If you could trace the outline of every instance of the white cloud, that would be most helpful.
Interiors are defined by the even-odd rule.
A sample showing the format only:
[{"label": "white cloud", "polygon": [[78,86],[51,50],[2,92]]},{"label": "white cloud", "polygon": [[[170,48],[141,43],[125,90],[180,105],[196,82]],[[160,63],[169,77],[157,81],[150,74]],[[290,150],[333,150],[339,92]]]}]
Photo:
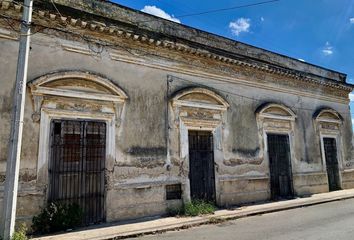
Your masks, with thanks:
[{"label": "white cloud", "polygon": [[266,18],[262,17],[260,18],[261,22],[264,22],[266,20],[264,19]]},{"label": "white cloud", "polygon": [[350,101],[354,101],[354,93],[350,93],[349,96]]},{"label": "white cloud", "polygon": [[251,20],[247,18],[240,18],[236,20],[229,23],[229,27],[232,33],[233,34],[237,36],[242,32],[249,32],[249,31],[251,24],[250,22]]},{"label": "white cloud", "polygon": [[352,18],[349,19],[349,20],[351,24],[354,24],[354,17]]},{"label": "white cloud", "polygon": [[155,6],[151,6],[147,5],[148,6],[144,6],[144,8],[140,11],[159,17],[172,21],[179,23],[181,23],[181,21],[177,18],[174,17],[174,16],[167,13],[163,10]]},{"label": "white cloud", "polygon": [[302,62],[305,62],[305,60],[300,58],[298,60]]},{"label": "white cloud", "polygon": [[332,55],[333,53],[333,48],[328,41],[327,41],[324,48],[322,49],[322,53],[326,56]]}]

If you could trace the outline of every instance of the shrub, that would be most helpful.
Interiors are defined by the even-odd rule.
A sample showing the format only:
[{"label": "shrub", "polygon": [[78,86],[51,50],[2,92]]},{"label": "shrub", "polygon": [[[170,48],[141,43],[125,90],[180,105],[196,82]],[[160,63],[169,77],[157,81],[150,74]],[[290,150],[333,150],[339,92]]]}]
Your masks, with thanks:
[{"label": "shrub", "polygon": [[168,216],[172,217],[177,216],[183,216],[184,214],[184,207],[182,206],[180,207],[168,208],[167,211]]},{"label": "shrub", "polygon": [[[26,237],[27,228],[25,224],[21,224],[18,228],[13,234],[11,238],[11,240],[28,240],[27,235]],[[4,240],[3,239],[0,235],[0,240]]]},{"label": "shrub", "polygon": [[49,233],[66,230],[77,227],[81,225],[82,221],[83,212],[81,208],[78,204],[67,204],[59,202],[52,202],[47,205],[38,216],[33,217],[32,223],[32,228],[34,232],[38,234]]},{"label": "shrub", "polygon": [[27,235],[26,237],[27,227],[24,225],[26,224],[21,224],[23,225],[20,225],[18,229],[13,234],[11,238],[11,240],[28,240]]},{"label": "shrub", "polygon": [[183,207],[175,208],[169,208],[168,211],[168,215],[171,216],[196,216],[201,215],[215,213],[213,212],[217,209],[216,208],[213,204],[202,200],[193,200],[190,202],[186,203]]}]

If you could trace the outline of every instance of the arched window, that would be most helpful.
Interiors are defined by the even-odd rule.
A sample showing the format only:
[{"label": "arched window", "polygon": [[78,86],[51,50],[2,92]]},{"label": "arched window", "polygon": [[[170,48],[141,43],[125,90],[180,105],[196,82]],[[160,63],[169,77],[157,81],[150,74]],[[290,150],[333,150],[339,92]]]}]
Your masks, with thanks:
[{"label": "arched window", "polygon": [[38,181],[44,183],[48,183],[48,164],[50,160],[50,143],[52,138],[53,132],[57,131],[56,126],[63,126],[65,121],[72,121],[71,126],[99,123],[104,123],[106,128],[101,127],[102,135],[105,135],[105,159],[113,162],[115,158],[115,137],[116,127],[120,126],[123,107],[125,102],[128,98],[124,91],[108,79],[96,74],[78,71],[67,71],[48,74],[33,80],[28,83],[34,103],[34,112],[32,116],[33,121],[40,123],[40,131],[37,172],[38,172]]}]

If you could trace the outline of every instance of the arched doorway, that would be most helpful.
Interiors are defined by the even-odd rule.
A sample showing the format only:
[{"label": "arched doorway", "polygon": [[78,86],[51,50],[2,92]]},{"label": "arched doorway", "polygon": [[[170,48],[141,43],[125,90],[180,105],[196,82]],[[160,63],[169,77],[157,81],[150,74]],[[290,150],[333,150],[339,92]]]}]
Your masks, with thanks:
[{"label": "arched doorway", "polygon": [[324,170],[327,174],[328,183],[328,187],[329,191],[341,190],[340,162],[340,148],[341,142],[340,135],[341,127],[343,119],[335,110],[328,108],[322,108],[317,111],[314,115],[314,119],[316,124],[316,130],[318,131],[321,143],[321,148]]},{"label": "arched doorway", "polygon": [[180,150],[180,157],[187,160],[188,169],[189,173],[185,191],[185,201],[192,199],[200,199],[212,202],[217,202],[218,184],[217,185],[215,166],[215,152],[221,150],[221,146],[222,126],[225,120],[226,111],[229,106],[227,102],[222,97],[210,90],[203,88],[190,88],[179,91],[172,100],[173,111],[174,115],[174,121],[179,128]]},{"label": "arched doorway", "polygon": [[33,121],[40,123],[40,137],[38,161],[38,182],[48,186],[47,195],[48,202],[60,202],[66,204],[78,204],[83,211],[83,224],[88,225],[105,221],[106,209],[105,175],[115,158],[115,129],[120,126],[122,108],[127,97],[124,92],[109,80],[95,74],[84,72],[71,71],[67,72],[60,72],[46,75],[29,82],[34,105]]},{"label": "arched doorway", "polygon": [[294,194],[293,184],[292,167],[291,161],[292,157],[292,139],[294,127],[294,123],[296,116],[294,112],[284,105],[275,103],[266,103],[259,107],[256,112],[258,124],[260,126],[261,134],[262,136],[263,134],[266,157],[268,159],[269,169],[270,195],[271,199],[276,200],[284,198],[292,198]]}]

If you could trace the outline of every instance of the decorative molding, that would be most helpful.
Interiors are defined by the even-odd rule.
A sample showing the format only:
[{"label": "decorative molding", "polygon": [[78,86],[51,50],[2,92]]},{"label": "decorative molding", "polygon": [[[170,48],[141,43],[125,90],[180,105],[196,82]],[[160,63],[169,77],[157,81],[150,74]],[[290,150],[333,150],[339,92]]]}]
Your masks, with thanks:
[{"label": "decorative molding", "polygon": [[193,69],[188,69],[180,67],[172,66],[158,62],[160,63],[155,63],[149,62],[137,57],[127,57],[119,56],[121,57],[113,58],[111,57],[112,60],[144,66],[156,69],[166,70],[172,72],[180,74],[182,73],[188,75],[203,78],[207,78],[218,81],[223,82],[243,85],[249,87],[253,87],[271,91],[275,91],[288,94],[293,94],[297,96],[307,97],[327,101],[345,104],[349,104],[349,98],[345,98],[337,96],[323,96],[325,95],[311,93],[286,87],[275,86],[275,85],[253,82],[247,79],[236,78],[218,74],[213,74]]},{"label": "decorative molding", "polygon": [[[314,116],[316,122],[320,122],[335,123],[340,124],[343,122],[342,119],[342,118],[338,112],[333,109],[329,108],[325,108],[320,111]],[[331,116],[322,116],[326,114],[328,114]]]},{"label": "decorative molding", "polygon": [[227,109],[227,107],[218,105],[202,103],[191,102],[182,100],[174,100],[173,102],[173,106],[179,106],[190,107],[197,108],[210,109],[215,110],[226,111]]},{"label": "decorative molding", "polygon": [[[202,88],[190,88],[179,91],[171,100],[173,109],[175,114],[174,118],[175,125],[178,126],[179,122],[177,121],[182,121],[185,126],[189,129],[200,130],[213,130],[219,125],[225,122],[224,119],[227,116],[223,113],[228,109],[229,105],[222,97],[210,90]],[[193,94],[203,95],[206,97],[205,102],[203,102],[197,99],[193,99]],[[190,95],[191,100],[181,100],[185,95]],[[208,103],[207,100],[209,98],[213,99],[216,103]],[[214,111],[214,113],[210,113],[207,111]]]},{"label": "decorative molding", "polygon": [[16,36],[12,34],[8,34],[0,32],[0,38],[11,40],[13,40],[18,41],[18,37],[16,37]]},{"label": "decorative molding", "polygon": [[[353,87],[342,82],[323,80],[323,77],[318,76],[319,80],[309,76],[303,72],[273,65],[259,62],[248,62],[219,54],[214,53],[206,50],[180,43],[167,40],[162,40],[156,39],[156,35],[152,36],[148,36],[146,33],[142,34],[131,30],[120,29],[116,26],[107,26],[105,23],[96,21],[89,23],[81,19],[79,19],[63,16],[56,12],[49,12],[49,10],[39,10],[40,17],[46,17],[53,21],[62,23],[75,27],[99,33],[132,40],[131,41],[143,43],[149,45],[154,45],[157,47],[165,48],[171,50],[206,58],[225,63],[238,65],[244,67],[250,67],[265,72],[279,75],[306,82],[309,82],[328,87],[340,89],[348,92],[352,91]],[[5,11],[9,11],[15,9],[19,16],[18,5],[13,3],[9,4],[8,1],[1,1],[0,4]],[[111,59],[121,59],[115,54],[111,54]],[[49,21],[45,24],[51,24]]]},{"label": "decorative molding", "polygon": [[219,120],[209,120],[197,119],[185,118],[181,117],[180,119],[189,130],[207,130],[212,131],[222,122]]},{"label": "decorative molding", "polygon": [[172,184],[182,184],[180,180],[165,180],[163,181],[152,181],[142,182],[136,183],[138,182],[130,183],[114,183],[114,188],[123,189],[139,189],[155,187],[159,187]]},{"label": "decorative molding", "polygon": [[[52,119],[86,119],[101,120],[106,121],[107,125],[106,136],[106,161],[114,161],[116,148],[115,143],[115,114],[111,113],[95,113],[87,112],[62,110],[54,108],[54,109],[43,107],[41,109],[40,131],[39,144],[38,154],[37,173],[37,181],[44,184],[48,183],[48,170],[44,167],[49,163],[50,139],[50,125]],[[109,166],[113,164],[105,164]]]},{"label": "decorative molding", "polygon": [[219,181],[223,182],[234,181],[251,180],[268,180],[269,178],[270,177],[266,174],[261,174],[263,175],[254,175],[236,176],[219,176]]},{"label": "decorative molding", "polygon": [[315,171],[317,172],[297,172],[293,173],[293,176],[299,177],[306,176],[310,176],[321,175],[325,175],[328,173],[321,171],[322,172]]},{"label": "decorative molding", "polygon": [[[63,99],[68,98],[73,98],[83,100],[96,100],[98,105],[107,106],[107,103],[113,103],[115,114],[115,121],[118,128],[121,123],[121,117],[123,106],[128,96],[118,87],[108,80],[94,74],[84,72],[72,71],[70,72],[61,72],[49,74],[38,78],[28,83],[33,97],[34,105],[34,112],[32,115],[33,122],[39,122],[41,118],[40,117],[41,110],[44,100],[50,100],[50,102],[58,102],[62,101],[58,99],[47,99],[52,96]],[[102,93],[90,91],[83,91],[79,88],[75,89],[75,85],[67,85],[66,79],[78,79],[85,82],[85,87],[94,89],[97,84],[102,88],[100,91],[107,91]],[[74,89],[63,89],[63,87],[70,87]],[[55,86],[49,85],[54,82]]]},{"label": "decorative molding", "polygon": [[[178,101],[182,102],[186,104],[188,102],[186,101],[179,100],[184,96],[185,96],[189,94],[203,94],[212,98],[216,100],[219,104],[215,106],[221,106],[226,110],[229,106],[229,104],[220,96],[214,92],[210,90],[203,88],[198,87],[194,87],[194,88],[185,89],[180,91],[173,97],[174,101]],[[209,107],[212,107],[211,104],[210,104],[206,105],[207,109],[209,105]]]},{"label": "decorative molding", "polygon": [[64,72],[58,72],[47,74],[31,81],[28,84],[32,91],[35,91],[47,83],[59,80],[72,79],[80,79],[94,82],[110,90],[113,94],[118,96],[123,100],[129,99],[125,92],[118,87],[110,81],[109,80],[98,75],[93,73],[78,71],[66,71]]},{"label": "decorative molding", "polygon": [[34,105],[34,113],[32,115],[32,120],[35,122],[39,122],[41,117],[41,108],[43,101],[43,96],[39,95],[33,95]]},{"label": "decorative molding", "polygon": [[[257,109],[257,112],[256,112],[260,118],[277,119],[282,120],[286,120],[295,121],[296,117],[296,114],[289,108],[281,104],[275,103],[268,103],[261,107],[261,109]],[[279,115],[275,113],[274,114],[266,112],[266,111],[271,108],[277,108],[281,110],[282,110],[288,114],[287,116],[283,115]]]},{"label": "decorative molding", "polygon": [[36,88],[38,89],[32,90],[32,94],[35,96],[39,96],[48,95],[54,96],[67,97],[85,99],[103,101],[108,101],[113,102],[124,103],[125,100],[122,97],[109,94],[89,93],[84,93],[79,91],[75,91],[63,89],[54,89],[46,87],[42,87],[40,86]]},{"label": "decorative molding", "polygon": [[73,52],[86,55],[93,55],[91,50],[86,48],[81,47],[72,45],[63,44],[62,47],[65,50],[71,52]]}]

